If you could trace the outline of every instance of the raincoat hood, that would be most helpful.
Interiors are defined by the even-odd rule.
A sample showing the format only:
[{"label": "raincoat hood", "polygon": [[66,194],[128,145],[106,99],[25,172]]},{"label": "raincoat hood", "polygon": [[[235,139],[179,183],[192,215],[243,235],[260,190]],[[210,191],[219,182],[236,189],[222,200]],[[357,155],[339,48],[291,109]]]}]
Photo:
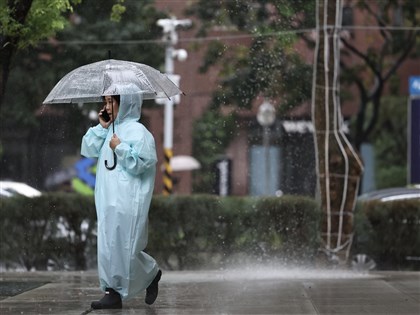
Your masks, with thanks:
[{"label": "raincoat hood", "polygon": [[143,94],[136,85],[132,84],[115,84],[110,88],[106,90],[106,95],[120,95],[120,101],[118,113],[116,123],[120,123],[130,121],[138,121],[141,116],[141,110],[143,98]]}]

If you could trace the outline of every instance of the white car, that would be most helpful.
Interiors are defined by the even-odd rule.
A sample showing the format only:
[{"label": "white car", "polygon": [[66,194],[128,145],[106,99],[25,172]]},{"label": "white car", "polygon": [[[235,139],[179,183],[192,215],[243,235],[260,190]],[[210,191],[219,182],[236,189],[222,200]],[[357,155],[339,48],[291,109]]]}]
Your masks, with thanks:
[{"label": "white car", "polygon": [[404,187],[398,187],[394,188],[390,188],[378,190],[363,194],[357,198],[361,201],[378,200],[382,202],[409,199],[420,199],[420,189],[415,187],[410,188]]},{"label": "white car", "polygon": [[0,181],[0,197],[11,197],[15,195],[20,195],[32,198],[32,197],[36,197],[41,195],[42,193],[38,190],[30,186],[25,183],[10,181]]}]

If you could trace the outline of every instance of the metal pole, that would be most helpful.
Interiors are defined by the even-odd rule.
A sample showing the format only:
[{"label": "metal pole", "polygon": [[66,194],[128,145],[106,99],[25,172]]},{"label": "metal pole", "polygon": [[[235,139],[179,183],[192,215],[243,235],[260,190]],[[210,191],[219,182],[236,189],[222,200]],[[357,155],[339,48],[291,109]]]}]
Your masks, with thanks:
[{"label": "metal pole", "polygon": [[268,126],[263,127],[263,142],[265,157],[265,195],[270,195],[270,166],[269,147],[269,134],[270,130]]},{"label": "metal pole", "polygon": [[[173,103],[173,99],[167,99],[165,103],[164,112],[164,163],[165,169],[163,179],[163,194],[168,195],[172,194],[173,187],[172,174],[172,169],[170,163],[171,159],[173,156],[173,122],[174,118]],[[165,61],[165,72],[169,75],[173,74],[174,70],[173,53],[174,47],[171,39],[168,39],[166,44]]]},{"label": "metal pole", "polygon": [[[163,28],[164,35],[163,39],[166,44],[165,55],[165,72],[170,78],[174,73],[174,57],[178,55],[178,60],[185,60],[187,55],[186,51],[182,49],[176,50],[174,48],[178,41],[178,36],[176,30],[177,26],[190,26],[192,21],[187,19],[183,20],[178,20],[174,18],[168,19],[159,19],[156,24]],[[170,163],[173,156],[173,129],[174,113],[173,109],[174,105],[174,100],[173,99],[167,99],[165,103],[164,116],[164,139],[163,143],[164,153],[164,163],[165,169],[163,179],[163,195],[170,195],[173,189],[172,174],[172,169]]]}]

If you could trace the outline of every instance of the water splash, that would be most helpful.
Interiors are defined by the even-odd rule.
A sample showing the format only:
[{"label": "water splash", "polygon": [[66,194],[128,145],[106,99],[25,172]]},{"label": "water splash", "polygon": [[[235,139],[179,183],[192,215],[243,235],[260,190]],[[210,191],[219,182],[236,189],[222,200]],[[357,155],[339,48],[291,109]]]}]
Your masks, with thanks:
[{"label": "water splash", "polygon": [[377,276],[375,275],[364,272],[360,272],[343,269],[333,269],[288,267],[256,266],[246,266],[248,267],[235,268],[220,270],[184,271],[174,271],[167,274],[165,278],[168,282],[207,282],[230,281],[268,280],[305,280],[328,279],[349,279],[372,278]]}]

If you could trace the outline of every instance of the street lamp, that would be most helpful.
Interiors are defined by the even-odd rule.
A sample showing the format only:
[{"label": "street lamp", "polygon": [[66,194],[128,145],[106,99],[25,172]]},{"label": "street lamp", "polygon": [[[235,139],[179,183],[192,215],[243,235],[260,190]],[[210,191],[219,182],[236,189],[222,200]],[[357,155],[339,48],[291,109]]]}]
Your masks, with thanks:
[{"label": "street lamp", "polygon": [[270,181],[270,162],[269,155],[270,133],[270,127],[275,121],[276,117],[275,110],[274,106],[270,103],[264,99],[264,102],[260,105],[257,116],[257,120],[259,124],[263,127],[263,142],[265,157],[265,195],[269,195],[270,193],[269,185]]},{"label": "street lamp", "polygon": [[[174,18],[169,19],[160,19],[157,21],[157,25],[163,28],[163,40],[166,44],[165,57],[165,72],[174,83],[178,85],[180,76],[174,74],[174,63],[173,59],[176,58],[180,61],[186,60],[187,56],[187,52],[183,49],[174,49],[174,47],[178,42],[178,35],[176,29],[179,27],[186,27],[190,26],[192,22],[188,19],[178,20]],[[171,159],[173,155],[173,108],[174,102],[179,102],[179,96],[168,99],[165,100],[164,119],[164,163],[165,169],[163,177],[163,194],[167,195],[171,194],[173,185],[172,180],[172,169],[170,165]]]}]

